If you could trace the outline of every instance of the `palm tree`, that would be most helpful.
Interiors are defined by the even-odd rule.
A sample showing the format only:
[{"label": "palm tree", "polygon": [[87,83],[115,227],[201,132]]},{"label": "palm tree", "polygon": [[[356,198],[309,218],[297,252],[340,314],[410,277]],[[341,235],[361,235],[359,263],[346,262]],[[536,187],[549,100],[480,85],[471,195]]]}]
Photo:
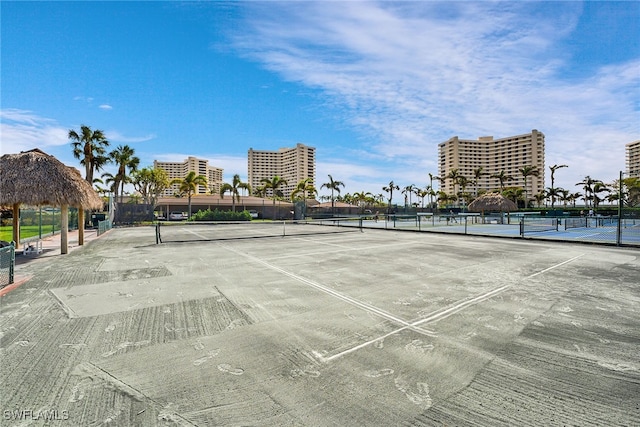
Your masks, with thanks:
[{"label": "palm tree", "polygon": [[117,172],[114,178],[116,183],[115,200],[120,193],[120,203],[122,203],[122,198],[124,190],[124,184],[130,182],[130,179],[127,170],[132,172],[136,170],[140,162],[140,159],[134,155],[135,150],[127,145],[120,145],[109,154],[109,158],[117,165]]},{"label": "palm tree", "polygon": [[170,183],[171,185],[175,184],[179,184],[179,191],[182,195],[186,194],[188,198],[188,217],[191,218],[191,199],[192,195],[196,192],[199,185],[207,186],[207,180],[205,176],[201,175],[196,175],[197,172],[191,171],[182,179],[177,178],[173,179]]},{"label": "palm tree", "polygon": [[440,180],[439,176],[434,175],[431,173],[429,173],[430,185],[429,183],[430,208],[433,209],[433,196],[437,194],[435,192],[433,189],[433,180]]},{"label": "palm tree", "polygon": [[501,193],[503,190],[504,192],[504,182],[513,180],[513,177],[506,174],[504,170],[502,170],[498,173],[494,173],[496,174],[491,175],[491,178],[495,178],[499,180]]},{"label": "palm tree", "polygon": [[[461,174],[458,178],[458,184],[460,187],[460,192],[455,195],[459,198],[461,198],[465,201],[465,205],[469,203],[470,195],[465,191],[467,186],[469,185],[469,179],[462,175]],[[463,207],[464,209],[464,204]]]},{"label": "palm tree", "polygon": [[275,205],[276,199],[281,192],[277,189],[282,185],[286,185],[287,181],[283,178],[279,176],[275,176],[270,179],[268,178],[264,178],[259,182],[262,182],[264,186],[265,190],[270,189],[272,190],[273,208],[273,219],[277,218],[276,217],[276,210]]},{"label": "palm tree", "polygon": [[453,188],[453,194],[456,199],[455,200],[455,204],[457,204],[457,195],[456,186],[459,182],[461,176],[458,169],[456,168],[455,168],[450,170],[448,174],[446,175],[446,179],[450,179],[452,180]]},{"label": "palm tree", "polygon": [[601,201],[605,200],[605,198],[603,198],[599,197],[598,193],[605,192],[609,193],[612,191],[611,190],[608,185],[604,183],[601,181],[595,181],[593,188],[593,195],[594,209],[597,209]]},{"label": "palm tree", "polygon": [[575,193],[571,193],[568,198],[574,208],[576,207],[576,202],[582,195],[581,193],[577,192]]},{"label": "palm tree", "polygon": [[534,197],[534,198],[536,201],[538,207],[541,207],[543,202],[544,202],[547,197],[547,193],[543,190],[539,191]]},{"label": "palm tree", "polygon": [[224,198],[224,193],[228,191],[232,196],[232,209],[235,213],[235,205],[236,199],[239,203],[240,197],[239,189],[245,189],[251,192],[251,188],[249,184],[242,182],[239,175],[235,174],[232,181],[232,184],[224,183],[221,185],[219,193],[221,198]]},{"label": "palm tree", "polygon": [[305,213],[304,211],[303,216],[306,216],[306,202],[307,196],[311,196],[313,194],[317,195],[318,191],[313,184],[313,178],[306,178],[298,182],[295,189],[291,192],[291,200],[294,201],[298,198],[301,198],[297,195],[301,194],[304,205]]},{"label": "palm tree", "polygon": [[428,195],[430,194],[430,189],[428,186],[424,188],[426,189],[417,189],[416,194],[421,200],[421,209],[424,209],[424,198]]},{"label": "palm tree", "polygon": [[569,200],[570,194],[571,194],[569,190],[563,189],[559,191],[560,195],[560,200],[564,202],[563,203],[564,207],[566,207]]},{"label": "palm tree", "polygon": [[546,195],[551,199],[552,205],[552,209],[554,205],[554,201],[556,198],[559,199],[561,198],[563,189],[559,187],[555,188],[548,187],[546,191]]},{"label": "palm tree", "polygon": [[[551,189],[554,189],[554,175],[556,170],[561,168],[565,168],[569,166],[564,164],[560,165],[554,164],[556,165],[550,166],[551,174]],[[555,201],[555,196],[551,196],[551,207],[553,210]],[[556,191],[552,191],[552,193],[557,194],[557,192]]]},{"label": "palm tree", "polygon": [[267,188],[263,185],[261,186],[256,187],[258,188],[253,189],[253,193],[258,197],[264,198],[265,197]]},{"label": "palm tree", "polygon": [[474,175],[473,183],[475,187],[475,197],[479,197],[478,190],[478,183],[479,179],[483,176],[488,175],[488,173],[484,172],[484,167],[481,166],[473,170],[473,177]]},{"label": "palm tree", "polygon": [[520,169],[519,170],[519,171],[522,175],[524,178],[524,192],[525,208],[528,207],[527,188],[527,180],[528,176],[539,176],[540,172],[536,165],[527,165]]},{"label": "palm tree", "polygon": [[409,200],[409,206],[411,206],[412,202],[412,195],[414,191],[416,188],[414,184],[411,184],[403,188],[402,192],[405,196],[405,208],[406,206],[406,200],[408,194]]},{"label": "palm tree", "polygon": [[93,131],[89,126],[82,125],[79,133],[74,130],[69,130],[68,134],[68,138],[73,141],[71,144],[73,148],[73,154],[76,159],[79,159],[81,164],[85,166],[85,180],[92,185],[93,179],[94,171],[100,171],[110,160],[105,150],[109,146],[109,142],[101,129]]},{"label": "palm tree", "polygon": [[596,182],[600,182],[598,181],[593,179],[589,176],[586,176],[581,182],[574,184],[577,185],[583,185],[584,193],[584,199],[586,203],[587,208],[590,206],[589,201],[593,200],[593,186]]},{"label": "palm tree", "polygon": [[334,181],[334,180],[331,175],[328,175],[329,179],[329,182],[321,185],[321,189],[324,188],[330,189],[331,191],[332,212],[333,214],[335,201],[334,196],[334,191],[340,193],[340,186],[344,187],[346,185],[341,181]]},{"label": "palm tree", "polygon": [[394,181],[390,181],[389,185],[382,188],[382,190],[388,193],[389,193],[389,197],[388,201],[389,207],[388,205],[389,214],[391,209],[392,203],[393,191],[395,190],[399,190],[399,186],[394,183]]}]

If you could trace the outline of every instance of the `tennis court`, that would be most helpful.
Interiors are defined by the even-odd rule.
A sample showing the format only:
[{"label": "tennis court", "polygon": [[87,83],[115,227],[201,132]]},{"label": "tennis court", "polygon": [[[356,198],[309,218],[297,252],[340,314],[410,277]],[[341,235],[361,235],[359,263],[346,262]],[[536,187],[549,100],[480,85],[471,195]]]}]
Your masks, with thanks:
[{"label": "tennis court", "polygon": [[353,226],[349,227],[318,227],[316,234],[284,223],[285,233],[241,230],[186,226],[172,230],[174,236],[193,235],[196,240],[168,239],[169,230],[163,230],[164,243],[156,245],[157,229],[146,227],[113,230],[81,249],[59,259],[20,266],[35,277],[3,298],[0,313],[2,340],[2,410],[56,408],[68,417],[51,425],[288,425],[292,426],[375,425],[640,425],[640,359],[637,352],[640,341],[640,252],[636,249],[434,233],[410,233]]}]

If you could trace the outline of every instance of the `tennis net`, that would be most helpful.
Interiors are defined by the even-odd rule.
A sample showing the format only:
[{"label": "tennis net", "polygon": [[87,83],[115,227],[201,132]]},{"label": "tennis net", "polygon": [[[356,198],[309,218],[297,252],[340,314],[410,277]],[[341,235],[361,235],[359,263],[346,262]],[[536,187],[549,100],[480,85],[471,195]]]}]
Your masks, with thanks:
[{"label": "tennis net", "polygon": [[520,223],[520,233],[522,237],[529,233],[545,232],[550,231],[558,231],[558,223],[559,223],[557,218],[552,218],[548,219],[544,218],[529,218],[523,217]]},{"label": "tennis net", "polygon": [[303,220],[262,221],[224,222],[220,221],[216,222],[193,221],[176,223],[170,222],[157,222],[156,227],[156,243],[207,241],[266,238],[281,238],[291,236],[313,235],[348,232],[362,231],[362,218],[338,218]]},{"label": "tennis net", "polygon": [[576,218],[567,218],[564,220],[565,230],[573,228],[582,228],[587,227],[587,218],[585,217],[578,217]]}]

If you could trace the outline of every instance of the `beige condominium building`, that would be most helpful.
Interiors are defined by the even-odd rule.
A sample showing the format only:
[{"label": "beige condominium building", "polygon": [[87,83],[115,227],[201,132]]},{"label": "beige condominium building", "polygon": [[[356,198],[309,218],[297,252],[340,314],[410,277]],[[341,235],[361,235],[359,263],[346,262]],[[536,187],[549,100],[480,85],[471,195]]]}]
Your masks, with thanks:
[{"label": "beige condominium building", "polygon": [[626,173],[628,177],[633,177],[640,178],[640,140],[637,140],[626,145]]},{"label": "beige condominium building", "polygon": [[[199,185],[196,194],[206,194],[210,192],[218,192],[222,182],[223,169],[215,167],[209,166],[208,161],[190,156],[183,162],[161,162],[154,159],[154,168],[164,169],[168,176],[169,180],[185,178],[189,172],[194,172],[207,178],[207,186]],[[162,193],[162,197],[170,197],[179,192],[179,184],[174,184]]]},{"label": "beige condominium building", "polygon": [[[466,177],[469,183],[464,190],[476,196],[475,171],[482,166],[484,174],[478,179],[477,188],[478,192],[500,189],[500,182],[498,178],[492,178],[491,175],[500,174],[503,170],[505,175],[514,178],[503,182],[505,187],[525,187],[525,179],[519,170],[527,166],[536,166],[539,172],[539,176],[528,176],[526,188],[527,198],[530,199],[544,189],[545,159],[544,146],[544,134],[534,129],[531,133],[495,139],[491,136],[480,137],[476,140],[463,140],[455,136],[444,142],[440,143],[438,147],[439,163],[439,177],[447,176],[453,168],[458,170],[459,175]],[[447,179],[440,183],[440,189],[449,194],[454,193],[454,184],[451,179]],[[456,184],[456,191],[461,191],[460,187]]]},{"label": "beige condominium building", "polygon": [[[285,179],[287,184],[278,189],[282,191],[285,198],[289,199],[292,192],[296,187],[299,182],[307,178],[311,178],[313,186],[315,183],[315,148],[298,143],[294,148],[281,148],[277,151],[269,151],[255,150],[251,147],[248,151],[248,180],[253,190],[263,185],[261,182],[262,178],[271,179],[275,176],[279,176]],[[267,196],[271,195],[271,190],[267,190]]]}]

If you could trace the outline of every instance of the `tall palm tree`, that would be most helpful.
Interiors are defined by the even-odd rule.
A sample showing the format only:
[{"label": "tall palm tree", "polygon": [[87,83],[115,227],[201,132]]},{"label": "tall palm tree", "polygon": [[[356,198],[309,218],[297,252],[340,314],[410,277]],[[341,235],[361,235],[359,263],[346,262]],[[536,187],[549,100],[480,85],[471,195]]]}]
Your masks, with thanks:
[{"label": "tall palm tree", "polygon": [[239,203],[240,199],[240,194],[239,189],[244,189],[249,191],[250,194],[251,190],[250,184],[241,181],[239,174],[235,174],[231,184],[227,183],[224,183],[221,185],[219,193],[221,198],[224,198],[224,193],[230,192],[232,196],[232,209],[235,213],[235,205],[236,199]]},{"label": "tall palm tree", "polygon": [[301,197],[298,195],[302,195],[302,199],[304,203],[304,209],[303,216],[306,217],[307,197],[311,197],[314,193],[316,196],[318,192],[313,183],[313,178],[306,178],[298,182],[295,189],[291,192],[291,200],[294,201]]},{"label": "tall palm tree", "polygon": [[504,170],[502,170],[498,173],[493,174],[492,173],[491,178],[495,178],[499,180],[501,193],[503,190],[504,192],[504,185],[505,181],[509,181],[514,180],[512,176],[506,174]]},{"label": "tall palm tree", "polygon": [[132,172],[136,170],[140,162],[140,159],[134,155],[135,153],[134,149],[127,145],[120,145],[109,154],[109,158],[117,165],[117,171],[115,176],[116,186],[115,199],[120,193],[120,202],[121,204],[124,190],[124,184],[130,182],[128,171]]},{"label": "tall palm tree", "polygon": [[329,182],[321,184],[321,189],[324,188],[331,190],[332,214],[334,210],[335,201],[334,196],[334,191],[340,193],[340,186],[344,187],[346,185],[341,181],[337,181],[333,179],[331,175],[328,175],[329,179]]},{"label": "tall palm tree", "polygon": [[92,130],[89,126],[82,125],[79,133],[74,130],[69,130],[68,134],[68,138],[72,140],[73,154],[75,158],[80,160],[81,165],[85,165],[85,180],[93,186],[93,181],[94,171],[100,171],[110,160],[105,149],[110,145],[102,130]]},{"label": "tall palm tree", "polygon": [[536,165],[527,165],[520,169],[519,170],[519,171],[522,175],[524,178],[524,191],[525,209],[528,205],[527,190],[527,180],[528,176],[539,176],[540,172]]},{"label": "tall palm tree", "polygon": [[394,183],[394,181],[390,181],[389,185],[383,187],[382,190],[388,193],[389,193],[389,204],[388,209],[390,214],[390,212],[392,204],[393,191],[395,190],[399,190],[399,186]]},{"label": "tall palm tree", "polygon": [[430,203],[429,204],[430,208],[433,209],[433,196],[437,194],[436,193],[433,189],[433,181],[435,180],[439,180],[441,179],[437,176],[432,174],[433,173],[428,173],[430,181],[429,188]]},{"label": "tall palm tree", "polygon": [[[568,166],[569,165],[562,164],[560,165],[556,164],[552,166],[550,166],[551,173],[550,178],[551,176],[551,190],[555,189],[554,183],[555,181],[554,175],[556,170],[562,168],[567,168]],[[555,201],[555,196],[550,194],[551,198],[551,207],[553,210]],[[552,191],[551,193],[557,194],[557,191]]]},{"label": "tall palm tree", "polygon": [[201,175],[196,175],[197,172],[191,171],[182,179],[176,178],[171,181],[171,185],[175,184],[179,184],[179,190],[180,194],[184,195],[186,194],[188,198],[188,217],[191,218],[191,201],[192,195],[196,192],[199,185],[207,186],[207,180],[205,176]]},{"label": "tall palm tree", "polygon": [[270,179],[268,178],[264,178],[259,182],[262,182],[264,186],[265,190],[270,189],[272,190],[273,208],[273,219],[277,218],[276,217],[276,210],[275,206],[278,195],[280,193],[278,189],[281,185],[287,185],[287,180],[279,176],[275,176]]}]

